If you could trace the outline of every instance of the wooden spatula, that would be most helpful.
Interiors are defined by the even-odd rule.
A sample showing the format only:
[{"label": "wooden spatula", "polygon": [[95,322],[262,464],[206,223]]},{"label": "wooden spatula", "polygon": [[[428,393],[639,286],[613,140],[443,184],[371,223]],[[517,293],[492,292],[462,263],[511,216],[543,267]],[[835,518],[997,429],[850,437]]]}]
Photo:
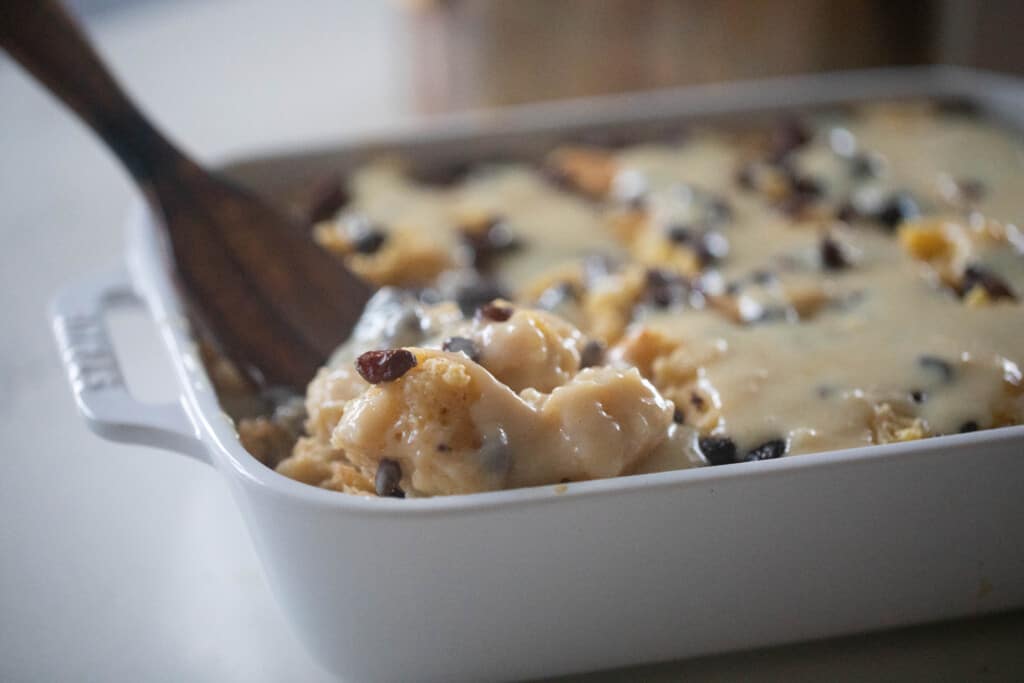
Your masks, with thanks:
[{"label": "wooden spatula", "polygon": [[311,241],[308,231],[257,197],[196,165],[158,132],[117,85],[82,32],[58,3],[52,0],[3,0],[0,4],[0,44],[100,136],[121,161],[164,223],[182,292],[200,320],[234,361],[267,384],[303,388],[336,345],[348,336],[372,291],[369,286]]}]

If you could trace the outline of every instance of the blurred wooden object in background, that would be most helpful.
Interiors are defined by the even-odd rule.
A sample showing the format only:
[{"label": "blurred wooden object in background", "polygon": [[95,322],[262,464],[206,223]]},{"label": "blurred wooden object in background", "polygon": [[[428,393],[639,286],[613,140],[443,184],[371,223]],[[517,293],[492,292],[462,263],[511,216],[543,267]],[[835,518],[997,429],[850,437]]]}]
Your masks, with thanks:
[{"label": "blurred wooden object in background", "polygon": [[425,111],[442,111],[660,87],[848,68],[930,63],[938,56],[936,41],[942,7],[938,0],[421,0],[408,3],[414,46],[413,78],[419,107]]}]

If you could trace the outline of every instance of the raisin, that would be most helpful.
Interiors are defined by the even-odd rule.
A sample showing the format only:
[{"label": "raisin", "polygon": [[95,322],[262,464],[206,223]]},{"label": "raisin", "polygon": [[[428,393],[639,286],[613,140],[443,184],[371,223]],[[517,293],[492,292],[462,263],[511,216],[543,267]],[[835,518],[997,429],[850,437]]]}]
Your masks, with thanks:
[{"label": "raisin", "polygon": [[337,175],[330,175],[319,182],[311,193],[311,197],[308,201],[305,214],[307,222],[311,224],[316,223],[333,218],[348,202],[350,198],[347,192],[342,178]]},{"label": "raisin", "polygon": [[374,481],[376,495],[383,497],[405,498],[405,494],[400,485],[402,473],[400,464],[394,459],[384,458],[379,462]]},{"label": "raisin", "polygon": [[678,407],[675,407],[673,413],[673,422],[677,424],[683,424],[685,421],[685,414],[683,410]]},{"label": "raisin", "polygon": [[506,321],[512,316],[514,311],[512,307],[494,302],[489,302],[480,307],[479,314],[482,318],[496,322],[502,322]]},{"label": "raisin", "polygon": [[394,381],[402,376],[417,364],[416,356],[411,352],[405,349],[393,349],[391,350],[383,350],[369,351],[362,354],[356,359],[356,368],[359,374],[368,382],[372,384]]},{"label": "raisin", "polygon": [[827,236],[822,239],[819,246],[821,262],[823,267],[828,270],[840,270],[849,266],[850,262],[842,245],[832,237]]},{"label": "raisin", "polygon": [[780,163],[789,157],[793,152],[807,144],[811,139],[812,133],[804,123],[793,117],[789,117],[779,122],[772,131],[769,154],[769,159],[776,163]]},{"label": "raisin", "polygon": [[1016,300],[1016,295],[1006,282],[996,274],[986,269],[976,265],[966,267],[962,281],[958,289],[959,296],[963,296],[976,286],[982,287],[986,294],[993,300],[1005,299]]},{"label": "raisin", "polygon": [[471,361],[479,362],[480,356],[480,351],[476,344],[470,339],[463,337],[455,336],[445,339],[442,345],[442,350],[449,352],[462,353],[468,357]]},{"label": "raisin", "polygon": [[910,397],[913,402],[919,404],[924,402],[927,397],[927,394],[921,390],[915,389],[910,392]]},{"label": "raisin", "polygon": [[955,373],[953,366],[947,361],[937,356],[923,355],[918,358],[918,363],[921,367],[938,373],[945,384],[953,380]]},{"label": "raisin", "polygon": [[737,450],[736,445],[730,438],[719,436],[709,436],[698,438],[698,445],[701,452],[711,465],[718,465],[727,464],[735,462]]},{"label": "raisin", "polygon": [[976,421],[972,420],[968,420],[960,426],[959,433],[968,433],[978,431],[979,425]]},{"label": "raisin", "polygon": [[591,340],[586,343],[581,351],[580,358],[580,368],[582,369],[599,365],[602,363],[604,355],[604,345],[600,342],[596,340]]},{"label": "raisin", "polygon": [[786,448],[786,442],[781,439],[774,439],[761,444],[750,451],[744,456],[744,462],[751,462],[778,458],[785,454]]}]

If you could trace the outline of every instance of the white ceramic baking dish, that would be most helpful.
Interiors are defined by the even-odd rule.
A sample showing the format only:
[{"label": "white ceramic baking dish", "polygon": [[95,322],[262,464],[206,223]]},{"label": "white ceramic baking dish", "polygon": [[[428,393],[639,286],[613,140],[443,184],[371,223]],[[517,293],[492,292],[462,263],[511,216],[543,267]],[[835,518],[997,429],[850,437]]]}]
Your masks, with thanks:
[{"label": "white ceramic baking dish", "polygon": [[[324,666],[354,680],[460,680],[515,679],[641,663],[977,614],[1024,605],[1024,426],[770,461],[484,494],[420,500],[366,499],[318,489],[289,480],[264,467],[241,448],[231,422],[223,415],[190,335],[151,216],[140,207],[131,214],[126,265],[70,286],[56,298],[52,320],[78,405],[93,430],[105,438],[164,447],[210,463],[224,475],[245,518],[271,588],[301,639]],[[526,108],[457,119],[372,144],[235,165],[236,173],[269,189],[389,148],[428,159],[546,144],[545,136],[591,124],[656,121],[902,95],[963,96],[990,113],[1024,126],[1024,89],[1020,81],[960,70],[918,69],[820,76],[689,89]],[[158,407],[137,402],[128,394],[104,328],[103,311],[114,299],[133,300],[147,307],[173,359],[179,384],[178,402]]]}]

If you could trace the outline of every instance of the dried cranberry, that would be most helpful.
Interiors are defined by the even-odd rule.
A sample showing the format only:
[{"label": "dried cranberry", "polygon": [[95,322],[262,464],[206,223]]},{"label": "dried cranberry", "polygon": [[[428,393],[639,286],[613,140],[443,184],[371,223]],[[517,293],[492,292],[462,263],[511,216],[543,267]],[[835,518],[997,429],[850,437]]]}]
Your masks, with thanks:
[{"label": "dried cranberry", "polygon": [[411,352],[405,349],[393,349],[391,350],[383,350],[369,351],[362,354],[356,359],[356,368],[359,374],[368,382],[372,384],[394,381],[402,376],[417,364],[416,356]]},{"label": "dried cranberry", "polygon": [[512,307],[507,305],[501,304],[494,302],[489,302],[480,307],[479,314],[482,318],[496,322],[502,322],[506,321],[512,316],[514,311]]},{"label": "dried cranberry", "polygon": [[400,483],[402,475],[401,466],[396,460],[385,458],[379,462],[374,481],[376,495],[383,497],[405,498],[405,493],[400,487]]},{"label": "dried cranberry", "polygon": [[737,451],[736,444],[728,437],[717,436],[699,437],[698,445],[701,452],[711,465],[719,465],[732,463],[736,461],[736,455]]}]

